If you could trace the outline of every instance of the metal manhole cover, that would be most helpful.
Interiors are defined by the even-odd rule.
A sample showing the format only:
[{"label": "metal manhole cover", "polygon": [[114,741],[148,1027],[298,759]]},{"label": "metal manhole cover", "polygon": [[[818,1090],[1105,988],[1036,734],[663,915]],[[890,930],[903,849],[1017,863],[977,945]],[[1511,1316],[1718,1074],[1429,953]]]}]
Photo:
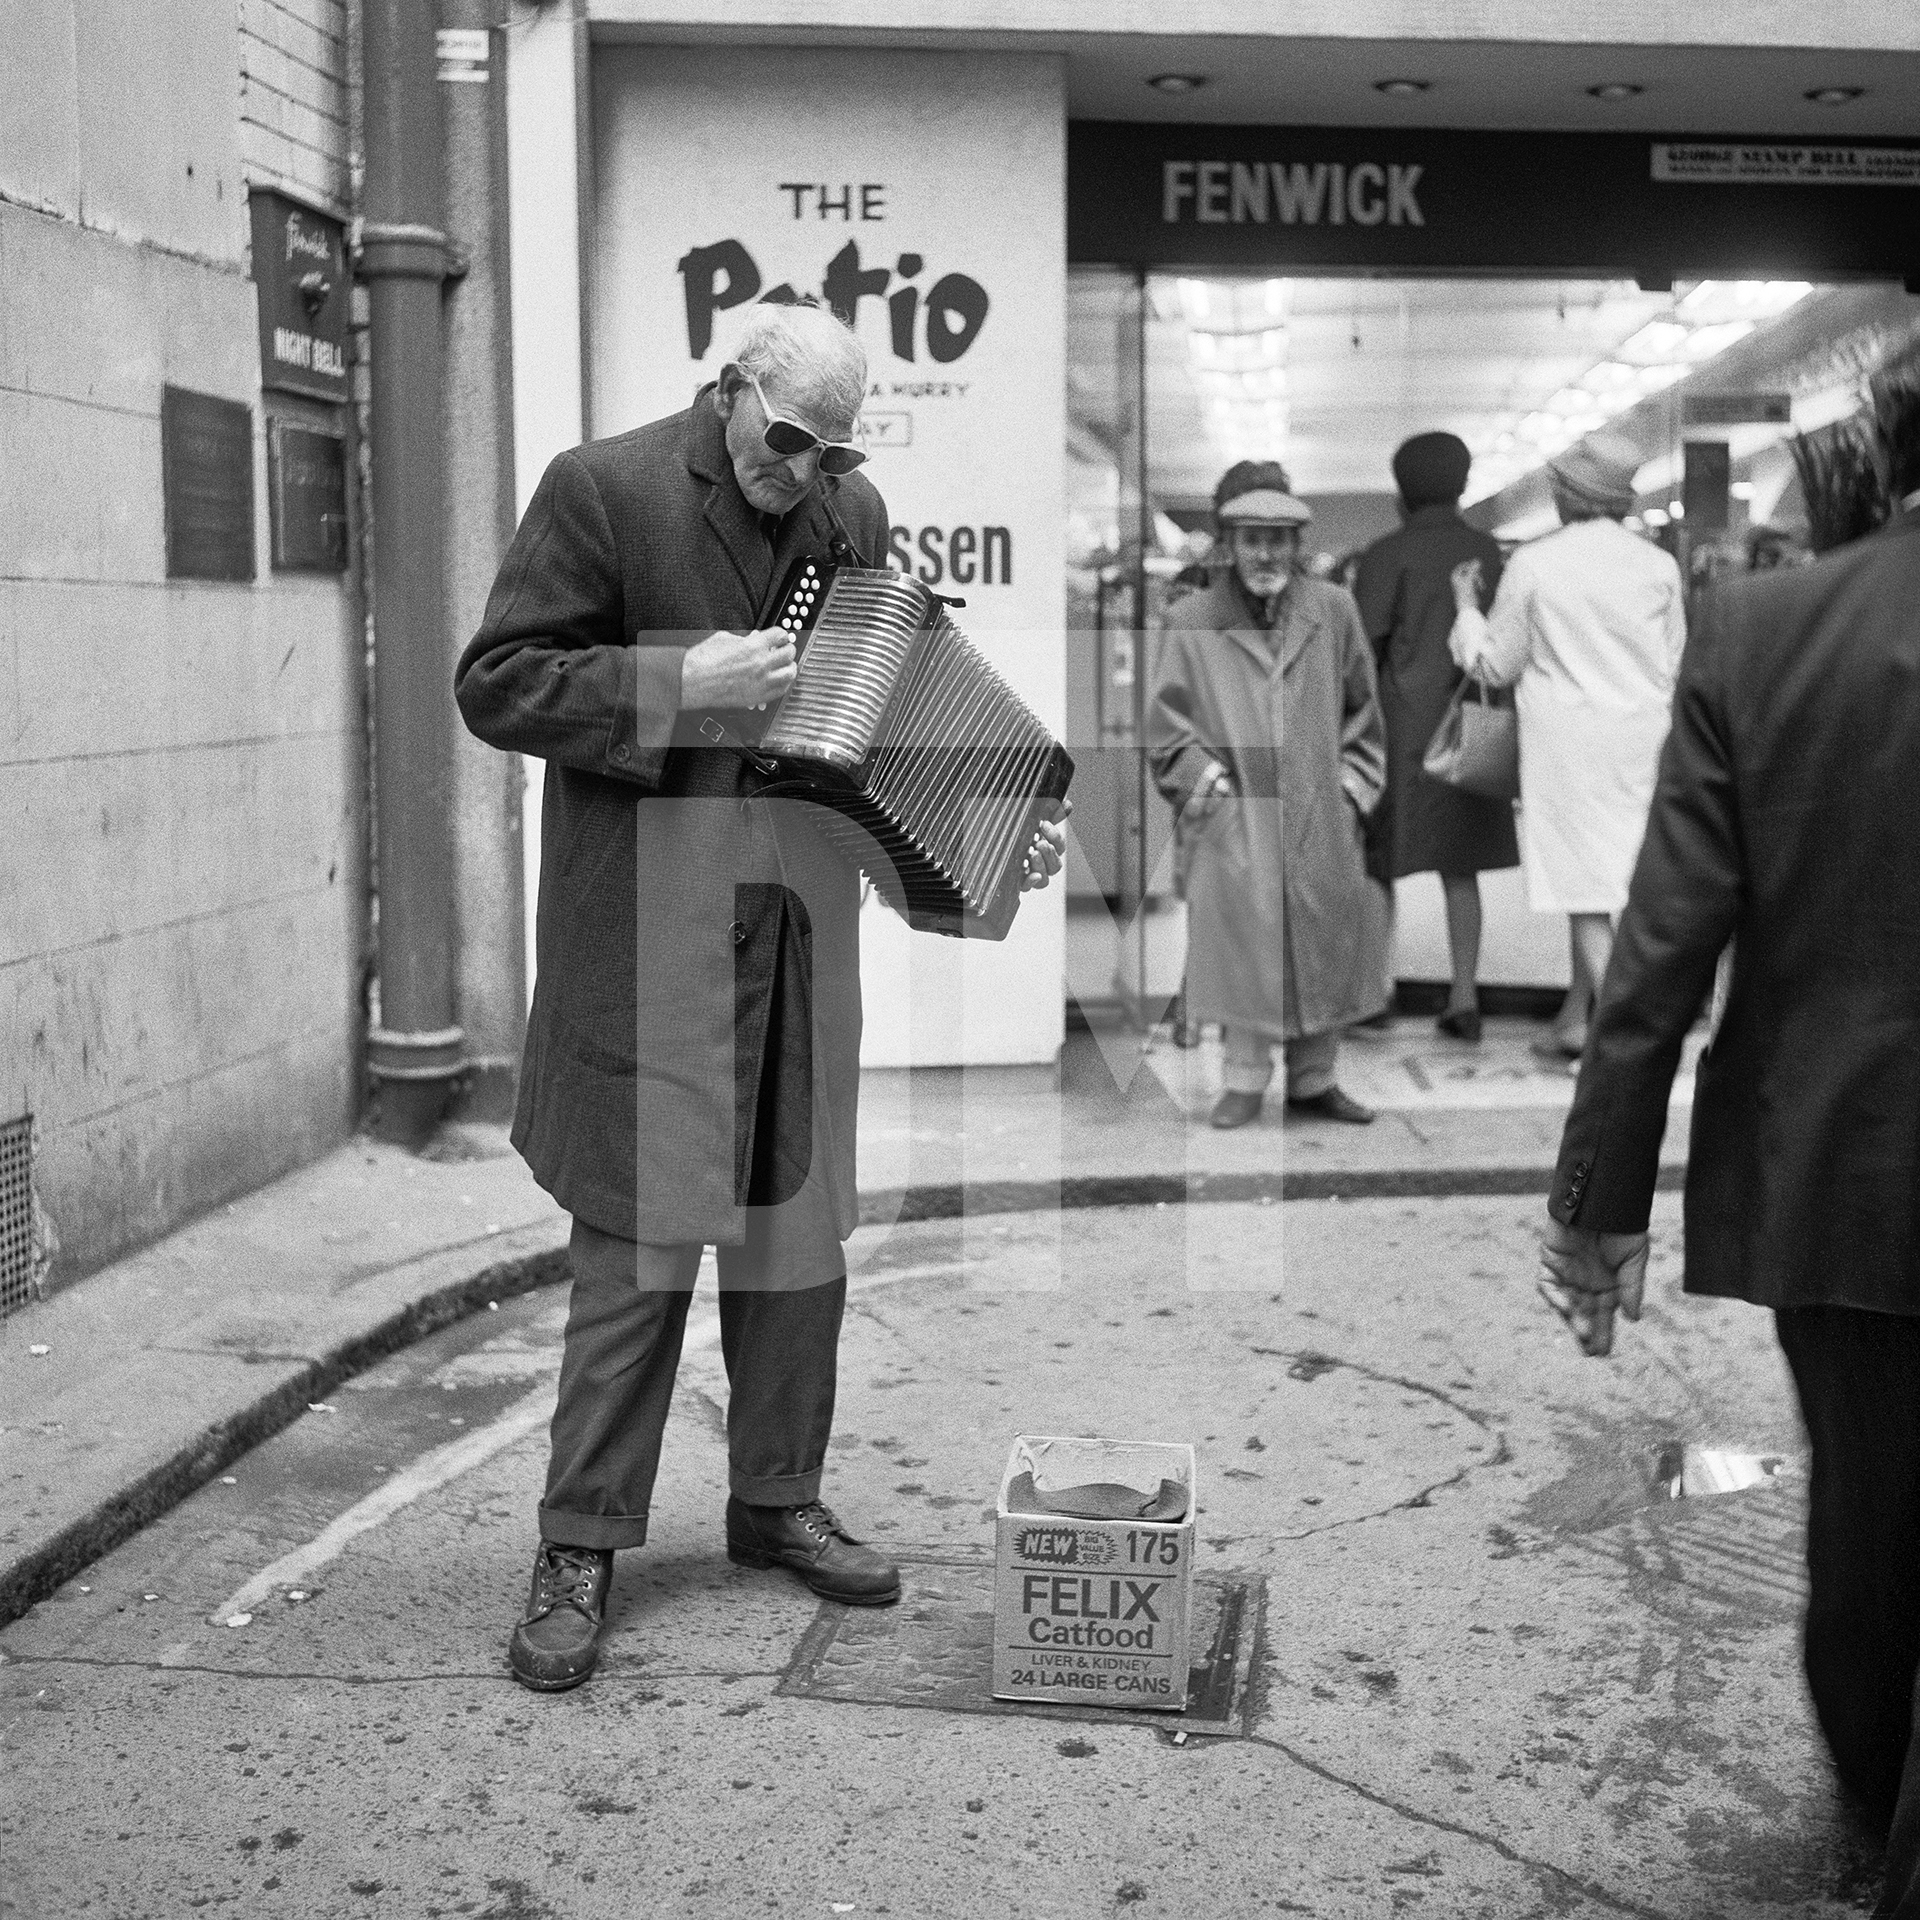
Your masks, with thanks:
[{"label": "metal manhole cover", "polygon": [[972,1713],[1142,1724],[1169,1733],[1240,1737],[1253,1728],[1252,1675],[1264,1617],[1265,1587],[1261,1579],[1198,1573],[1194,1581],[1192,1626],[1195,1651],[1184,1714],[995,1700],[991,1695],[993,1562],[900,1556],[904,1593],[897,1607],[855,1610],[826,1602],[802,1638],[776,1692],[783,1696]]}]

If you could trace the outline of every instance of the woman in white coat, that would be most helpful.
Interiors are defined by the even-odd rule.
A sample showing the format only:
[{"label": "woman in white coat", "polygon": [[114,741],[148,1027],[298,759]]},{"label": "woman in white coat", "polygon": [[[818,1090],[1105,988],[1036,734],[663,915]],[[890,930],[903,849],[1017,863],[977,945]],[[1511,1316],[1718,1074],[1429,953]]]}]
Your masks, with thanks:
[{"label": "woman in white coat", "polygon": [[1452,574],[1457,612],[1449,643],[1458,666],[1492,686],[1515,685],[1521,755],[1521,854],[1530,907],[1569,916],[1573,982],[1550,1036],[1536,1043],[1536,1051],[1572,1059],[1584,1048],[1588,1015],[1610,957],[1613,917],[1623,907],[1650,806],[1685,631],[1683,582],[1673,557],[1619,525],[1632,506],[1640,449],[1619,435],[1598,432],[1557,457],[1549,466],[1561,529],[1516,551],[1485,616],[1478,610],[1478,562],[1465,562]]}]

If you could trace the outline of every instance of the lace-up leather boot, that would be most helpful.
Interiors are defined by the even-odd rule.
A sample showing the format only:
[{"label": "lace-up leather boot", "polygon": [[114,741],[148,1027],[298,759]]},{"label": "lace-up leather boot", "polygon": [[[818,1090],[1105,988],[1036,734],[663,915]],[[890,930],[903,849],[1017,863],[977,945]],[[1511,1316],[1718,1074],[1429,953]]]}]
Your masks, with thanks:
[{"label": "lace-up leather boot", "polygon": [[887,1605],[899,1600],[899,1569],[882,1555],[860,1543],[843,1528],[829,1508],[820,1500],[791,1507],[751,1507],[733,1496],[725,1510],[728,1558],[737,1564],[757,1568],[783,1566],[797,1573],[816,1594],[849,1605]]},{"label": "lace-up leather boot", "polygon": [[613,1551],[565,1546],[543,1541],[536,1554],[527,1609],[510,1638],[509,1663],[516,1678],[532,1689],[559,1692],[578,1685],[590,1676],[597,1661],[613,1562]]}]

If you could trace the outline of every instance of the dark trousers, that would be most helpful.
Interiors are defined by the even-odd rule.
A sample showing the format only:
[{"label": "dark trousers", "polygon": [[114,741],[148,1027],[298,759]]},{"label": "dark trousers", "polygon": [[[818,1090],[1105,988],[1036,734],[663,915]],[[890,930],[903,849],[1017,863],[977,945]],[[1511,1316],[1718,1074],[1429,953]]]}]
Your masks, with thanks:
[{"label": "dark trousers", "polygon": [[1875,1827],[1889,1831],[1886,1892],[1876,1913],[1884,1920],[1920,1920],[1920,1741],[1916,1741],[1916,1676],[1920,1671],[1920,1319],[1835,1306],[1778,1311],[1778,1336],[1793,1374],[1813,1450],[1808,1555],[1811,1590],[1805,1637],[1805,1667],[1817,1714],[1841,1780]]},{"label": "dark trousers", "polygon": [[[805,911],[777,890],[753,886],[736,890],[749,939],[736,949],[736,1192],[746,1211],[745,1242],[717,1248],[721,1345],[729,1379],[728,1441],[731,1494],[751,1505],[796,1506],[817,1499],[833,1415],[846,1268],[824,1165],[813,1152],[811,971]],[[563,1545],[622,1550],[643,1544],[701,1244],[647,1245],[607,1233],[575,1218],[569,1249],[574,1278],[540,1525],[543,1539]],[[778,911],[766,912],[765,893],[778,895]]]},{"label": "dark trousers", "polygon": [[[555,1544],[622,1550],[642,1545],[701,1247],[652,1247],[616,1239],[576,1221],[571,1246],[574,1275],[540,1531]],[[745,1247],[719,1249],[721,1346],[729,1378],[728,1435],[730,1492],[750,1505],[791,1506],[817,1499],[833,1415],[838,1343],[846,1292],[843,1252],[829,1222],[793,1247],[770,1222],[787,1208],[758,1216]],[[788,1284],[764,1285],[770,1265]]]}]

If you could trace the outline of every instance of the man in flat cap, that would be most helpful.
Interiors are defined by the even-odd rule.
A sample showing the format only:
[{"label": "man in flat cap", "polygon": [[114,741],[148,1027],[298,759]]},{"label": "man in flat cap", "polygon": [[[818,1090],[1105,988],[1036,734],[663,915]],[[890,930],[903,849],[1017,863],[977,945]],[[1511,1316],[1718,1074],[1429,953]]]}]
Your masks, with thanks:
[{"label": "man in flat cap", "polygon": [[1241,1127],[1258,1117],[1273,1070],[1272,1045],[1284,1046],[1288,1107],[1324,1119],[1363,1125],[1374,1116],[1337,1086],[1336,1069],[1340,1033],[1383,1007],[1385,907],[1364,869],[1363,827],[1385,784],[1385,742],[1371,652],[1353,599],[1345,590],[1298,571],[1301,530],[1312,517],[1277,462],[1245,461],[1230,469],[1215,489],[1214,510],[1224,565],[1208,590],[1178,604],[1178,630],[1169,632],[1147,720],[1148,754],[1159,791],[1178,810],[1189,845],[1188,1019],[1225,1028],[1225,1089],[1210,1118],[1217,1128]]}]

